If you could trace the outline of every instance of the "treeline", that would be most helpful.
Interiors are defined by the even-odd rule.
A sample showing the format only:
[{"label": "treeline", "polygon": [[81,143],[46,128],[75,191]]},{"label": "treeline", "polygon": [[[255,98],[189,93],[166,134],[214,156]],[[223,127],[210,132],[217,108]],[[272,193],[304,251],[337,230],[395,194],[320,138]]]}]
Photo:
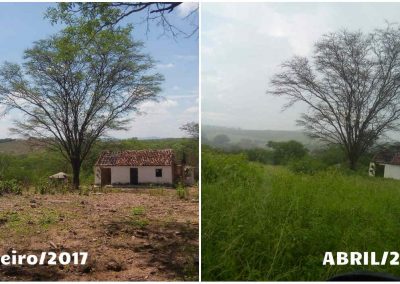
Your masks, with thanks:
[{"label": "treeline", "polygon": [[[24,186],[31,186],[41,185],[48,180],[49,176],[59,172],[71,173],[70,163],[58,152],[43,147],[42,149],[19,155],[12,154],[0,153],[0,181],[16,180],[20,184]],[[126,150],[155,149],[161,149],[170,148],[175,151],[175,156],[177,164],[184,163],[197,167],[199,158],[198,151],[198,143],[194,139],[186,138],[155,139],[153,140],[140,140],[133,138],[134,139],[114,140],[102,140],[97,142],[82,166],[81,179],[83,185],[91,185],[94,181],[94,177],[93,168],[101,152],[105,150],[117,151]]]},{"label": "treeline", "polygon": [[[207,149],[212,149],[215,151],[236,154],[244,154],[249,161],[257,162],[268,165],[281,165],[286,166],[291,170],[297,173],[313,174],[319,171],[326,170],[332,168],[348,171],[347,158],[342,148],[338,145],[322,146],[313,150],[310,150],[304,145],[298,141],[290,140],[281,142],[269,141],[265,146],[265,148],[258,147],[245,149],[231,145],[229,148],[226,143],[224,143],[225,147],[219,147],[213,148],[206,145],[202,145]],[[357,172],[361,172],[366,173],[373,154],[372,152],[364,155],[360,161]]]}]

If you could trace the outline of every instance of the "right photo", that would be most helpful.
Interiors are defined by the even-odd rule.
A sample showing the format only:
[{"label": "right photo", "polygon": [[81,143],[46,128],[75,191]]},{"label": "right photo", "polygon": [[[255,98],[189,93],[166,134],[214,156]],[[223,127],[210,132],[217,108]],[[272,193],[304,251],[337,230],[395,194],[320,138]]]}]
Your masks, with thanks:
[{"label": "right photo", "polygon": [[400,280],[399,256],[400,236],[400,25],[399,21],[400,3],[202,3],[201,48],[201,152],[201,276],[203,281],[319,281],[335,280],[364,281]]}]

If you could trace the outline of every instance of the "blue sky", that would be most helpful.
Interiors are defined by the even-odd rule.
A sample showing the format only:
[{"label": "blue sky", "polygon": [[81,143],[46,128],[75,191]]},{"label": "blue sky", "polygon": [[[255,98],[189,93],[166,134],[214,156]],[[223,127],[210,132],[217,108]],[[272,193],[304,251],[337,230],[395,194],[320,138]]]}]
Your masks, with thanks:
[{"label": "blue sky", "polygon": [[[145,114],[138,116],[133,116],[129,131],[114,131],[107,134],[113,137],[122,138],[137,137],[141,138],[148,137],[181,137],[186,135],[179,130],[180,126],[187,122],[198,121],[198,103],[199,99],[198,88],[198,39],[196,35],[189,38],[182,37],[175,40],[171,37],[161,36],[162,30],[155,25],[151,26],[150,33],[146,34],[146,25],[135,25],[140,20],[130,17],[126,22],[134,23],[133,39],[145,42],[144,51],[152,56],[157,62],[156,66],[158,72],[164,75],[165,80],[162,86],[161,99],[159,103],[147,102],[141,106],[141,110]],[[23,62],[23,51],[31,46],[34,41],[45,38],[61,29],[61,25],[53,26],[44,17],[44,11],[53,3],[0,3],[0,55],[0,64],[6,61],[19,63]],[[177,23],[187,30],[191,30],[190,22],[182,20],[193,7],[194,3],[186,3],[178,7],[178,10],[173,12]],[[14,112],[2,118],[0,122],[0,138],[11,136],[8,130],[12,125],[12,119],[20,115]]]}]

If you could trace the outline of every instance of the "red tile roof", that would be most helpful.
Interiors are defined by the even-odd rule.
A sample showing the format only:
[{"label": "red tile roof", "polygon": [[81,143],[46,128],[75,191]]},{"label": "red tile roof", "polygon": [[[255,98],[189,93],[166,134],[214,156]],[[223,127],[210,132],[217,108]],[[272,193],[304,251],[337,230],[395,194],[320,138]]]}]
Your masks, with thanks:
[{"label": "red tile roof", "polygon": [[165,149],[161,150],[130,150],[115,152],[107,151],[103,151],[96,163],[96,166],[169,166],[173,164],[174,160],[174,155],[173,150],[169,149]]},{"label": "red tile roof", "polygon": [[400,165],[400,153],[398,152],[393,152],[389,150],[384,150],[374,156],[373,161],[377,163],[385,164]]}]

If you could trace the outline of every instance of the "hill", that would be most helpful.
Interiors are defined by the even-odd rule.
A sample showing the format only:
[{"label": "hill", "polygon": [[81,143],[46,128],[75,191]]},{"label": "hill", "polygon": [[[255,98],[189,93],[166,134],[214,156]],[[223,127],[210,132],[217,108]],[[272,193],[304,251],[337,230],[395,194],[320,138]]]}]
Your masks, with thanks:
[{"label": "hill", "polygon": [[0,154],[2,154],[23,155],[42,150],[44,150],[44,147],[33,143],[29,140],[17,139],[6,138],[4,139],[0,139]]},{"label": "hill", "polygon": [[202,125],[202,135],[203,143],[208,145],[215,146],[213,142],[214,136],[221,134],[226,135],[230,139],[230,143],[240,145],[244,148],[250,148],[246,145],[251,145],[254,147],[265,147],[268,141],[283,141],[294,140],[300,142],[305,145],[309,148],[313,148],[318,144],[307,136],[304,132],[298,131],[270,130],[249,130],[245,129],[224,127],[220,126]]}]

